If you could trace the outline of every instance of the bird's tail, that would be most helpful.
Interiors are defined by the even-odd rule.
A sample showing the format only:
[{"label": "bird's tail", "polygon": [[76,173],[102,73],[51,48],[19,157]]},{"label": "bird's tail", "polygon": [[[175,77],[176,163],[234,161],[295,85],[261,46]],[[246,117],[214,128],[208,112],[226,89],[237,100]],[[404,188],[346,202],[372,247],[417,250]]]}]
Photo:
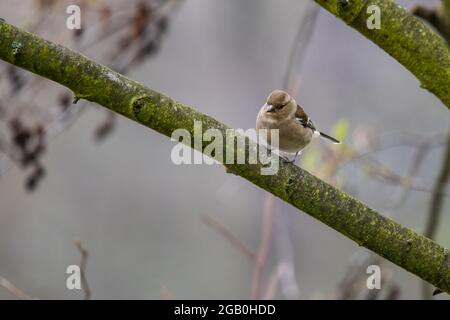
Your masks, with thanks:
[{"label": "bird's tail", "polygon": [[339,144],[342,143],[338,140],[324,133],[319,131],[320,136],[329,140],[335,144]]}]

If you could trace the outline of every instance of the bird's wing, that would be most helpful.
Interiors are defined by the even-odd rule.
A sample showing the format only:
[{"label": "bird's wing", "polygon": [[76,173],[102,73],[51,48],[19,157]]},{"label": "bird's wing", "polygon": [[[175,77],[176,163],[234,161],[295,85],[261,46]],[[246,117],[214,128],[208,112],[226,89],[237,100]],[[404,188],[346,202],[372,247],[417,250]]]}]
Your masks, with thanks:
[{"label": "bird's wing", "polygon": [[305,112],[301,106],[297,104],[297,109],[295,115],[296,119],[301,123],[303,127],[308,128],[310,128],[313,132],[317,132],[321,135],[320,136],[329,140],[336,144],[340,144],[340,141],[318,130],[313,122]]},{"label": "bird's wing", "polygon": [[297,109],[295,115],[296,119],[305,127],[307,127],[315,131],[317,130],[314,124],[307,114],[306,114],[304,110],[301,106],[297,104]]}]

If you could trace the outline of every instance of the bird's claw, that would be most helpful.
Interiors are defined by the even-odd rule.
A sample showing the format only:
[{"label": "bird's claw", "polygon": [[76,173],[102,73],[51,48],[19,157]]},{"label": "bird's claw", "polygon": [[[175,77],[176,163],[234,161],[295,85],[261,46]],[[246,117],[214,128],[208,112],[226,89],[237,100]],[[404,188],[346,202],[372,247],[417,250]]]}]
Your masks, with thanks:
[{"label": "bird's claw", "polygon": [[281,157],[282,162],[284,163],[288,163],[292,164],[294,163],[296,159],[295,158],[291,160],[287,157]]}]

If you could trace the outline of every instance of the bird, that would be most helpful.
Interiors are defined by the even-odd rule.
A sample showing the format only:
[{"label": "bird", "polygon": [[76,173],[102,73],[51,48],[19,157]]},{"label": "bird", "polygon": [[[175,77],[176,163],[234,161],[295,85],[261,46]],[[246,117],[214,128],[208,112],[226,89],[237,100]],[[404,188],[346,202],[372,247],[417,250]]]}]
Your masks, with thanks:
[{"label": "bird", "polygon": [[[275,129],[279,129],[279,138],[278,149],[286,153],[295,154],[293,161],[283,157],[285,162],[294,163],[298,155],[311,141],[313,137],[318,135],[330,141],[335,144],[340,144],[340,141],[318,130],[313,122],[305,112],[303,108],[298,104],[295,99],[286,92],[282,90],[274,90],[268,97],[265,104],[261,108],[258,113],[256,121],[256,128],[259,133],[262,128],[268,130]],[[266,141],[271,145],[271,136],[267,131]]]}]

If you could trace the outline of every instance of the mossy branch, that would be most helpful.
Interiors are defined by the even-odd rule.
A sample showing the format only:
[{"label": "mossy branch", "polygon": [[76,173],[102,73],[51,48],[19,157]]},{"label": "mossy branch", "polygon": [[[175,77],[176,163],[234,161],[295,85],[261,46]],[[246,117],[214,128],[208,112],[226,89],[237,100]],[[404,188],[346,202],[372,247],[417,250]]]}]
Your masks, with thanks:
[{"label": "mossy branch", "polygon": [[[373,251],[446,292],[450,293],[450,252],[429,239],[411,230],[380,214],[354,198],[322,181],[304,170],[291,164],[281,163],[277,175],[260,175],[261,164],[224,164],[227,170],[248,180],[324,223],[357,243]],[[214,119],[145,86],[66,48],[42,39],[37,36],[0,21],[0,59],[66,86],[74,92],[75,96],[97,103],[130,119],[168,136],[176,129],[183,128],[194,134],[194,120],[202,121],[202,132],[212,128],[219,129],[224,135],[228,127]],[[193,146],[202,151],[204,146]]]},{"label": "mossy branch", "polygon": [[[426,23],[395,3],[395,1],[388,0],[316,0],[314,1],[368,38],[389,54],[415,75],[420,82],[422,87],[428,90],[438,97],[446,106],[450,109],[450,50],[445,40],[431,29]],[[367,22],[371,13],[367,10],[369,6],[379,6],[381,14],[381,29],[368,29]]]}]

